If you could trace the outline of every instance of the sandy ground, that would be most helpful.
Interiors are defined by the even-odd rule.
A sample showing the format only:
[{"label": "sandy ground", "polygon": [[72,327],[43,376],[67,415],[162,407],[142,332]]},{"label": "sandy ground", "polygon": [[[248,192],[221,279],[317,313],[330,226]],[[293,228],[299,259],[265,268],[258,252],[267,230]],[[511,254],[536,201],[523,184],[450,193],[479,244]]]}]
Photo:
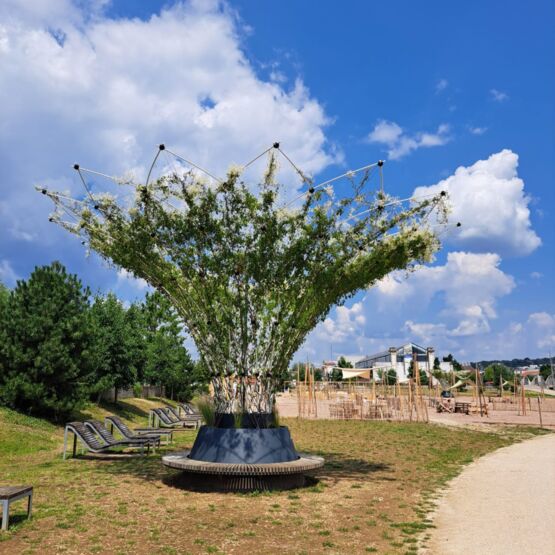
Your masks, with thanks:
[{"label": "sandy ground", "polygon": [[430,555],[456,555],[469,554],[492,555],[535,555],[555,553],[555,449],[555,433],[501,449],[474,462],[451,482],[433,517],[435,527],[426,552]]},{"label": "sandy ground", "polygon": [[[536,399],[530,399],[531,407],[536,410],[528,410],[526,415],[520,415],[514,410],[490,410],[488,416],[481,416],[477,414],[466,415],[462,414],[437,413],[435,409],[428,407],[428,414],[431,422],[447,425],[458,426],[468,426],[476,428],[493,424],[504,425],[517,425],[540,426],[539,413],[536,408]],[[277,397],[277,404],[280,415],[284,417],[298,417],[298,411],[297,398],[292,394],[282,394]],[[317,409],[317,418],[322,419],[330,418],[329,406],[332,401],[319,399]],[[542,424],[544,428],[555,431],[555,412],[544,412],[542,414]],[[464,398],[467,402],[470,398]]]}]

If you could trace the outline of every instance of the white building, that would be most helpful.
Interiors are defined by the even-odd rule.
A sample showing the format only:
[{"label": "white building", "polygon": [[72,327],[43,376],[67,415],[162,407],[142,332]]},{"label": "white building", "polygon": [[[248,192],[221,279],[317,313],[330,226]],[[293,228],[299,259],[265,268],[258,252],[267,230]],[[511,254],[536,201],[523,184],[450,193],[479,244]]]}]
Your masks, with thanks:
[{"label": "white building", "polygon": [[[409,368],[415,356],[418,363],[420,372],[426,372],[429,376],[433,368],[435,356],[435,351],[433,347],[429,347],[425,348],[411,342],[399,347],[392,347],[385,351],[380,352],[373,355],[368,355],[355,364],[356,369],[388,370],[392,368],[396,371],[400,383],[408,381]],[[440,362],[440,369],[445,372],[452,372],[453,368],[451,362]]]}]

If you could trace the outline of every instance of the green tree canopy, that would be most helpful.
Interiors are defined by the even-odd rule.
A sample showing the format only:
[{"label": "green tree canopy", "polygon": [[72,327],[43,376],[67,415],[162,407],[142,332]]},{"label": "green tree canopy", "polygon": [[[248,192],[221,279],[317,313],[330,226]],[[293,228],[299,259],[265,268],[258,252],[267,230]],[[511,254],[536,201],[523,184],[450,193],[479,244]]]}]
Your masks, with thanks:
[{"label": "green tree canopy", "polygon": [[90,357],[91,333],[89,324],[88,305],[89,290],[83,287],[77,276],[68,274],[60,263],[55,262],[49,266],[35,268],[28,281],[19,281],[7,299],[5,293],[0,294],[3,316],[0,320],[0,359],[3,367],[0,376],[0,403],[29,413],[46,415],[60,420],[85,402],[91,371]]},{"label": "green tree canopy", "polygon": [[352,363],[348,361],[342,356],[338,359],[337,364],[337,366],[341,368],[353,368],[353,367]]},{"label": "green tree canopy", "polygon": [[137,379],[139,372],[137,365],[142,357],[136,350],[142,348],[142,342],[137,341],[137,336],[141,331],[140,321],[130,321],[134,311],[128,317],[129,311],[124,308],[121,302],[113,293],[104,296],[97,296],[91,308],[91,321],[93,326],[94,362],[94,369],[93,392],[100,393],[110,388],[115,388],[115,400],[119,389],[127,388],[133,385]]},{"label": "green tree canopy", "polygon": [[511,383],[513,379],[513,371],[507,367],[502,364],[495,363],[490,365],[484,370],[483,381],[486,382],[493,382],[494,385],[498,386],[500,382],[500,376],[503,376],[503,381],[507,381]]},{"label": "green tree canopy", "polygon": [[166,389],[166,394],[172,398],[176,397],[182,400],[190,399],[195,390],[202,389],[207,380],[202,365],[195,365],[183,344],[184,339],[182,322],[167,298],[159,293],[147,294],[143,309],[143,316],[145,320],[147,333],[146,342],[147,353],[143,379],[148,383],[164,385]]},{"label": "green tree canopy", "polygon": [[[283,188],[275,182],[276,159],[271,154],[268,170],[257,188],[250,188],[241,179],[241,170],[232,169],[225,180],[208,183],[191,173],[166,176],[154,182],[136,186],[134,203],[116,202],[112,196],[88,193],[84,199],[73,199],[42,189],[59,207],[51,218],[79,237],[106,259],[144,279],[169,299],[186,325],[212,378],[218,412],[272,412],[276,375],[282,375],[309,332],[327,315],[332,306],[341,304],[359,290],[368,287],[392,271],[429,261],[440,244],[426,221],[432,211],[445,215],[444,191],[432,197],[411,200],[407,207],[379,190],[366,188],[370,169],[356,183],[354,171],[346,177],[354,187],[337,199],[331,186],[314,185],[304,178],[306,189],[297,206],[283,203]],[[64,219],[69,212],[79,223]],[[254,388],[251,377],[259,382]]]}]

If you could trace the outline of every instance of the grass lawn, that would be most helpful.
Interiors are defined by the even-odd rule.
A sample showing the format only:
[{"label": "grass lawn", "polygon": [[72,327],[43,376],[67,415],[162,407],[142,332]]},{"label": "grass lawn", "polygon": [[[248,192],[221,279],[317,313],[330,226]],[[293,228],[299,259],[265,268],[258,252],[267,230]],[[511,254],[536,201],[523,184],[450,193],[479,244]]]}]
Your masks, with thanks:
[{"label": "grass lawn", "polygon": [[[121,554],[250,553],[390,553],[415,554],[419,538],[426,538],[426,529],[433,525],[426,517],[431,502],[444,483],[461,471],[463,465],[488,452],[542,432],[538,429],[514,428],[484,432],[421,424],[351,421],[302,421],[282,419],[290,428],[298,450],[323,455],[327,462],[317,481],[306,489],[266,494],[206,494],[183,491],[176,486],[176,473],[162,466],[160,459],[161,453],[191,446],[196,432],[175,433],[176,443],[153,456],[120,460],[78,459],[62,461],[63,430],[59,427],[0,408],[0,484],[32,484],[35,489],[33,520],[25,520],[25,500],[13,505],[10,532],[0,534],[0,553],[18,554],[83,553]],[[117,407],[91,408],[85,416],[99,416],[116,411],[132,424],[145,424],[148,408],[159,403],[139,399],[122,402]]]}]

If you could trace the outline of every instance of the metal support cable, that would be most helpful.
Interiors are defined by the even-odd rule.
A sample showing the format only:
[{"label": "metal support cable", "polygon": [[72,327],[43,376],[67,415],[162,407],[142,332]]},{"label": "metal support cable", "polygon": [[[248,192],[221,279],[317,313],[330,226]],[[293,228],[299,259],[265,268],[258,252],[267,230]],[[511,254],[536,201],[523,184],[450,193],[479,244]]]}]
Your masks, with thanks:
[{"label": "metal support cable", "polygon": [[187,164],[194,167],[207,175],[218,182],[222,184],[223,180],[215,176],[211,173],[203,168],[179,155],[169,149],[166,148],[167,152],[171,154],[177,158],[177,159],[181,160]]}]

